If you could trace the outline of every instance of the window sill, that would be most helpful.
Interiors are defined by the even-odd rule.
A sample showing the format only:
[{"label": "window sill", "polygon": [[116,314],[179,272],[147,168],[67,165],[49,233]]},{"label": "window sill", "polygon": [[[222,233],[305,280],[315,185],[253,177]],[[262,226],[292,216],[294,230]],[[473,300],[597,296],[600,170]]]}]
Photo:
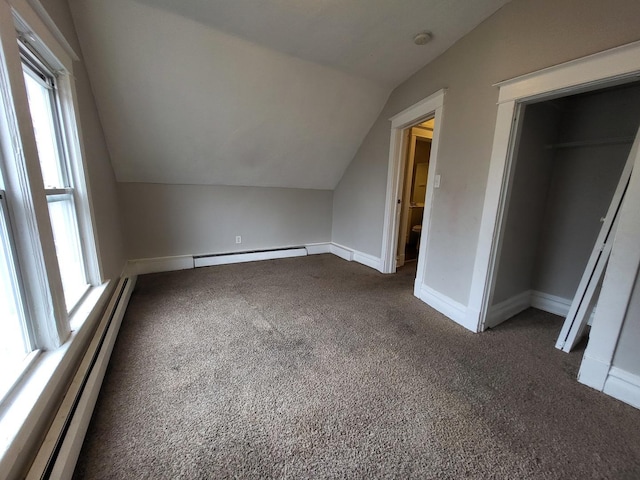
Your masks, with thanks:
[{"label": "window sill", "polygon": [[5,399],[0,410],[0,478],[17,476],[21,474],[22,463],[27,461],[47,428],[50,420],[57,409],[67,386],[77,367],[106,306],[113,288],[112,282],[108,281],[97,287],[92,287],[70,318],[70,325],[73,331],[65,343],[55,350],[42,352],[31,367]]}]

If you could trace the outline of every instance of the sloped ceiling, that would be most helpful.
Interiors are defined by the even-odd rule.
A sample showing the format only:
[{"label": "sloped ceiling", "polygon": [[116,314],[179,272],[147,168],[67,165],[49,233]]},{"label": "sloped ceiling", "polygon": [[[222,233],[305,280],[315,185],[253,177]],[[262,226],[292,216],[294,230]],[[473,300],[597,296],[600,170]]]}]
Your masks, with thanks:
[{"label": "sloped ceiling", "polygon": [[[96,99],[117,179],[122,182],[263,186],[334,189],[381,109],[392,88],[445,50],[508,0],[324,0],[69,0]],[[433,32],[433,42],[419,48],[411,42],[414,34],[425,29]]]}]

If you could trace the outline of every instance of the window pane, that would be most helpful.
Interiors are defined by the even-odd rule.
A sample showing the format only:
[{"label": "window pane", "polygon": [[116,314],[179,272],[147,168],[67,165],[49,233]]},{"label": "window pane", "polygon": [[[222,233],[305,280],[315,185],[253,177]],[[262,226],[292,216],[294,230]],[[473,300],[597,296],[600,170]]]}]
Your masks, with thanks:
[{"label": "window pane", "polygon": [[0,366],[0,399],[12,385],[22,370],[22,362],[30,349],[27,338],[25,321],[19,294],[19,290],[8,228],[4,204],[0,199]]},{"label": "window pane", "polygon": [[71,310],[77,303],[86,291],[88,286],[85,274],[85,269],[83,261],[72,194],[63,195],[47,195],[50,216],[54,237],[57,256],[61,274],[67,310]]},{"label": "window pane", "polygon": [[52,90],[43,85],[40,80],[36,80],[25,66],[24,75],[30,109],[44,184],[46,188],[58,188],[66,186],[64,178],[55,125],[55,117],[52,106]]}]

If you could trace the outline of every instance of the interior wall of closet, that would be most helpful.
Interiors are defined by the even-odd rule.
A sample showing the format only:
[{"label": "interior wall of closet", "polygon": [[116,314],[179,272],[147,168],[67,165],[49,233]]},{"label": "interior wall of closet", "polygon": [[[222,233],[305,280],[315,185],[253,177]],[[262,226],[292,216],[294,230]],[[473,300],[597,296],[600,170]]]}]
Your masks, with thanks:
[{"label": "interior wall of closet", "polygon": [[523,309],[530,305],[562,315],[566,315],[587,263],[618,182],[640,122],[640,83],[635,83],[527,105],[525,109],[519,142],[514,159],[513,174],[503,228],[502,243],[498,256],[495,282],[489,315],[506,303],[519,303]]}]

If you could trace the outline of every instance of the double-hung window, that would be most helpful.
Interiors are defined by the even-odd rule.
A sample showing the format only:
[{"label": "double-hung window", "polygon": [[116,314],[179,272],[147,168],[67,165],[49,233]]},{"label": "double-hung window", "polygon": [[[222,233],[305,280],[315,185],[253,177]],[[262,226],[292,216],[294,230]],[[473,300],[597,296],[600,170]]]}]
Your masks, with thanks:
[{"label": "double-hung window", "polygon": [[56,77],[53,71],[26,49],[21,49],[22,64],[28,99],[51,222],[67,311],[71,311],[89,288],[79,232],[74,189],[60,113],[60,106],[57,91]]},{"label": "double-hung window", "polygon": [[107,290],[107,284],[102,281],[92,216],[90,194],[85,173],[84,151],[73,72],[74,61],[79,60],[68,44],[61,43],[27,2],[0,2],[0,432],[0,462],[11,438],[6,429],[22,428],[16,422],[31,414],[22,401],[33,402],[34,391],[44,392],[58,368],[66,368],[62,359],[67,355],[84,325]]}]

